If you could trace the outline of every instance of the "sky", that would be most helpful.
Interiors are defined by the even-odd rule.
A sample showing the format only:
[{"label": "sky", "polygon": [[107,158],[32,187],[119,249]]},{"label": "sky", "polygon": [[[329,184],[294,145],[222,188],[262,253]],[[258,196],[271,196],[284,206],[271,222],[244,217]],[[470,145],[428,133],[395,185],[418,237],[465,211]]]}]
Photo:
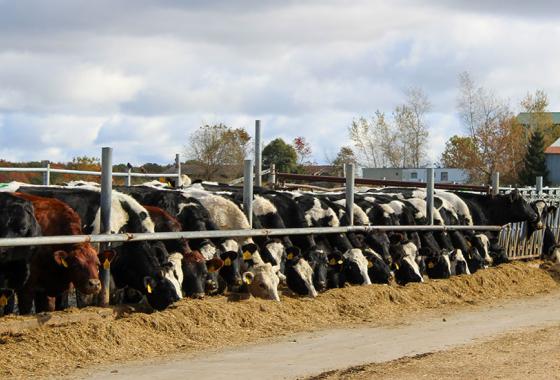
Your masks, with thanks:
[{"label": "sky", "polygon": [[467,70],[477,84],[490,88],[516,111],[527,92],[542,88],[549,96],[551,110],[560,110],[560,49],[556,48],[560,39],[559,3],[554,1],[465,1],[405,0],[383,1],[347,0],[302,1],[242,0],[133,0],[0,0],[0,158],[15,161],[38,160],[65,161],[84,155],[100,157],[101,146],[112,146],[114,162],[149,163],[170,163],[187,148],[189,135],[203,124],[222,123],[254,133],[254,119],[260,119],[265,143],[277,137],[290,141],[301,135],[311,143],[314,160],[320,163],[334,157],[342,145],[349,145],[347,128],[355,117],[371,117],[377,109],[389,113],[404,101],[407,88],[422,88],[433,105],[426,119],[430,130],[429,159],[437,161],[448,137],[464,132],[457,114],[458,74]]}]

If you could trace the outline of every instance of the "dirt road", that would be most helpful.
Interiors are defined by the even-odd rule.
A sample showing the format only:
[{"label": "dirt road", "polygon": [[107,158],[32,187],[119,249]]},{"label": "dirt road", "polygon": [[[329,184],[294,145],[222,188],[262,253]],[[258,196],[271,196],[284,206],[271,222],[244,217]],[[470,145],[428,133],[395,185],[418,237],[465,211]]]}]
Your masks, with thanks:
[{"label": "dirt road", "polygon": [[469,343],[476,339],[487,339],[493,336],[521,328],[554,326],[560,324],[560,294],[556,292],[550,295],[513,301],[459,312],[447,313],[434,312],[424,318],[418,318],[418,314],[404,325],[389,327],[340,329],[293,335],[274,343],[250,345],[233,349],[199,353],[194,356],[175,356],[166,361],[134,363],[117,365],[94,371],[90,370],[76,374],[77,378],[98,379],[163,379],[186,378],[209,379],[285,379],[309,376],[331,370],[372,363],[386,362],[408,356],[430,353]]},{"label": "dirt road", "polygon": [[444,351],[418,355],[384,363],[359,366],[340,370],[332,371],[308,378],[308,380],[332,380],[336,379],[353,380],[379,379],[386,380],[393,379],[398,380],[425,379],[470,379],[474,380],[491,379],[523,380],[534,379],[560,379],[560,324],[553,327],[536,329],[532,328],[503,335],[497,338]]}]

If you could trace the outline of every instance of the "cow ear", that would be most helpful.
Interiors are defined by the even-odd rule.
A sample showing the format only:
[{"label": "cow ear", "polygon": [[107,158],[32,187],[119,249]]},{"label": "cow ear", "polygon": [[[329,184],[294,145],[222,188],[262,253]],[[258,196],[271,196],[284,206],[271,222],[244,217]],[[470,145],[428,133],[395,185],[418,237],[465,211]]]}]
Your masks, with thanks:
[{"label": "cow ear", "polygon": [[69,255],[68,254],[66,251],[58,250],[59,251],[55,251],[53,255],[54,256],[54,260],[56,263],[57,264],[64,267],[64,268],[68,268],[68,264],[67,259]]},{"label": "cow ear", "polygon": [[254,274],[251,272],[244,272],[242,276],[243,280],[244,283],[248,285],[249,285],[253,282],[254,278]]},{"label": "cow ear", "polygon": [[290,246],[292,247],[286,247],[287,258],[288,260],[292,260],[300,256],[301,252],[297,247]]},{"label": "cow ear", "polygon": [[206,264],[208,272],[212,273],[217,271],[224,266],[224,261],[219,258],[215,257],[207,261]]},{"label": "cow ear", "polygon": [[555,213],[557,209],[557,206],[551,205],[547,208],[548,213]]},{"label": "cow ear", "polygon": [[243,252],[247,252],[247,251],[251,253],[251,254],[255,253],[258,249],[257,245],[253,243],[250,243],[243,246],[242,249]]},{"label": "cow ear", "polygon": [[143,280],[144,284],[144,287],[147,293],[150,294],[152,293],[154,288],[155,288],[156,283],[154,279],[150,276],[145,276]]}]

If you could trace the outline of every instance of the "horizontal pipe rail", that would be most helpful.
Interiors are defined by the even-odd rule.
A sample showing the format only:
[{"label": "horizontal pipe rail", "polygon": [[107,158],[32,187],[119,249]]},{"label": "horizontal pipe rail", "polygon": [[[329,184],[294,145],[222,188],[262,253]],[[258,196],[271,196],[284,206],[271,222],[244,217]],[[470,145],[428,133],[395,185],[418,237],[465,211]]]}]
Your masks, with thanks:
[{"label": "horizontal pipe rail", "polygon": [[500,231],[503,226],[473,226],[463,225],[441,226],[429,226],[425,225],[415,226],[384,226],[355,226],[333,227],[292,228],[282,229],[256,229],[234,230],[192,231],[172,232],[142,233],[110,234],[84,235],[27,237],[17,238],[0,238],[0,247],[9,247],[39,245],[66,244],[73,244],[87,242],[91,243],[144,241],[155,240],[220,238],[225,237],[229,238],[242,237],[269,236],[297,235],[312,234],[325,234],[355,232],[396,231],[449,231],[454,230]]},{"label": "horizontal pipe rail", "polygon": [[[355,184],[360,185],[368,185],[387,186],[424,188],[428,185],[424,182],[400,181],[367,179],[361,178],[355,178]],[[286,179],[318,182],[345,183],[345,177],[307,175],[287,173],[277,173],[276,175],[278,180]],[[470,185],[435,183],[435,189],[452,190],[460,190],[484,192],[489,193],[491,188],[487,186]]]},{"label": "horizontal pipe rail", "polygon": [[[89,175],[101,176],[101,172],[95,171],[89,171],[66,169],[61,169],[51,168],[49,169],[40,167],[34,168],[22,168],[4,167],[0,167],[0,172],[31,172],[44,173],[48,170],[52,173],[68,174]],[[176,177],[180,176],[176,173],[139,173],[117,172],[113,172],[113,177],[129,177],[127,176],[136,177],[152,178],[169,177]]]}]

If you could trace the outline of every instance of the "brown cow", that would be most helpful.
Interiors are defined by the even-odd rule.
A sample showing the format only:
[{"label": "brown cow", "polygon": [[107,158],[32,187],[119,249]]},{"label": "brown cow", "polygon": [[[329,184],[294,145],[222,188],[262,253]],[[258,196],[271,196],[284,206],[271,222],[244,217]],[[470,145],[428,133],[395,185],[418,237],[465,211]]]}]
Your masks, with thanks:
[{"label": "brown cow", "polygon": [[[99,279],[99,261],[97,252],[90,243],[80,243],[69,245],[55,245],[41,247],[31,260],[30,277],[19,300],[20,313],[25,314],[29,313],[34,299],[36,312],[47,311],[53,311],[55,307],[54,303],[55,297],[62,295],[70,289],[72,284],[81,292],[85,294],[93,294],[101,291],[101,283]],[[65,203],[56,199],[46,198],[23,193],[14,194],[33,203],[36,219],[41,227],[43,236],[68,235],[82,235],[81,221],[77,213]]]}]

